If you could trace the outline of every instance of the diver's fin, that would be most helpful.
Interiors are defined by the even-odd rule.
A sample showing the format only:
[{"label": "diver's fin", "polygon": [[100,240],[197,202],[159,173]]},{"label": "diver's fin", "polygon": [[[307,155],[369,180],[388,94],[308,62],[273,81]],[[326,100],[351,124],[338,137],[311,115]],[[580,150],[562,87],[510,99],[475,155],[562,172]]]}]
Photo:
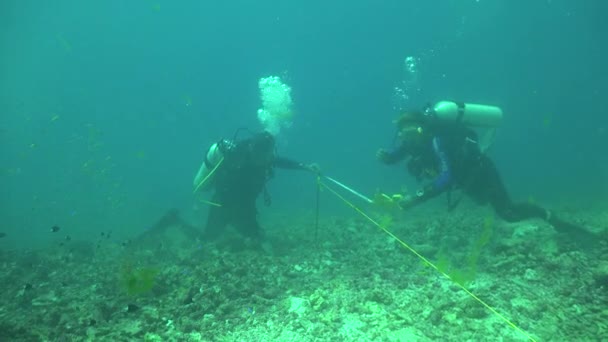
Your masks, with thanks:
[{"label": "diver's fin", "polygon": [[584,230],[584,228],[569,222],[563,220],[556,217],[551,217],[548,221],[556,230],[557,231],[561,233],[568,233],[575,232],[579,230]]},{"label": "diver's fin", "polygon": [[170,209],[166,214],[161,217],[157,223],[153,226],[151,230],[155,233],[161,233],[169,227],[174,226],[176,227],[190,238],[194,239],[200,237],[201,231],[195,226],[189,223],[179,216],[179,211],[176,209]]},{"label": "diver's fin", "polygon": [[563,241],[574,244],[580,246],[584,248],[593,248],[599,245],[599,240],[597,235],[589,231],[582,226],[569,222],[563,220],[557,217],[553,216],[548,221],[555,229],[559,233],[563,235]]},{"label": "diver's fin", "polygon": [[145,241],[164,233],[169,227],[174,226],[178,226],[182,224],[182,220],[179,216],[179,211],[176,209],[172,209],[168,211],[159,219],[152,225],[145,229],[145,231],[137,237],[134,241]]},{"label": "diver's fin", "polygon": [[198,229],[181,218],[177,209],[171,209],[158,219],[158,221],[147,229],[141,234],[137,238],[133,239],[133,245],[150,245],[159,242],[162,236],[170,227],[174,227],[184,233],[188,238],[195,239],[199,237],[202,233]]},{"label": "diver's fin", "polygon": [[182,220],[179,216],[179,210],[175,209],[171,209],[166,213],[152,226],[151,231],[164,231],[167,227],[181,224]]}]

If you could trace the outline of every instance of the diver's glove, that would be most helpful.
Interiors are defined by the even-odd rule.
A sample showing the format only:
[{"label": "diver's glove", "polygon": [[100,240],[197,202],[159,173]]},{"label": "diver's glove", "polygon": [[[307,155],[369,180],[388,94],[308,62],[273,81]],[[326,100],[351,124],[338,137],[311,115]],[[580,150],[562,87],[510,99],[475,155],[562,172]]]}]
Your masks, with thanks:
[{"label": "diver's glove", "polygon": [[302,165],[303,169],[314,173],[318,175],[322,174],[321,173],[321,170],[319,165],[316,163],[309,163],[311,164],[306,164]]},{"label": "diver's glove", "polygon": [[398,209],[405,210],[410,208],[417,204],[418,197],[414,196],[398,194],[389,195],[379,192],[374,195],[373,204],[383,209]]},{"label": "diver's glove", "polygon": [[377,159],[384,163],[387,163],[389,158],[389,153],[387,150],[383,149],[379,149],[376,154]]},{"label": "diver's glove", "polygon": [[405,195],[399,200],[398,205],[400,209],[404,210],[408,209],[412,207],[416,204],[416,201],[417,197],[408,195]]},{"label": "diver's glove", "polygon": [[422,202],[427,190],[430,188],[428,187],[424,189],[419,189],[415,194],[414,196],[406,195],[399,201],[399,207],[403,210],[409,209],[410,208]]},{"label": "diver's glove", "polygon": [[377,206],[383,209],[393,209],[398,207],[399,202],[403,199],[403,195],[399,194],[388,195],[384,193],[377,191],[374,196],[373,203]]}]

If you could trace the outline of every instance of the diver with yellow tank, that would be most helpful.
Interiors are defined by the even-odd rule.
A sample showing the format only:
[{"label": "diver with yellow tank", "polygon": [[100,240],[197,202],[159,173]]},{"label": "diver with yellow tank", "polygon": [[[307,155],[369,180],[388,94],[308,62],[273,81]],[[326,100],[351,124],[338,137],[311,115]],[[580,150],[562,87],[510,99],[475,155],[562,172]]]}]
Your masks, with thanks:
[{"label": "diver with yellow tank", "polygon": [[396,148],[390,151],[381,148],[377,153],[377,157],[382,163],[390,165],[406,160],[408,172],[419,181],[428,182],[412,196],[406,195],[387,196],[382,194],[376,196],[376,202],[397,203],[401,209],[408,209],[446,192],[448,199],[448,210],[454,208],[458,201],[452,201],[452,190],[459,189],[479,204],[490,204],[500,218],[508,222],[514,222],[532,218],[540,218],[552,225],[557,231],[576,235],[580,237],[589,238],[591,233],[580,227],[562,220],[550,211],[532,203],[516,203],[511,200],[494,163],[484,152],[476,132],[472,127],[484,127],[492,129],[500,124],[503,114],[499,107],[477,104],[468,104],[449,101],[440,101],[434,105],[418,111],[406,111],[395,121],[401,142]]},{"label": "diver with yellow tank", "polygon": [[211,146],[194,181],[195,192],[200,189],[214,191],[212,198],[206,225],[202,236],[205,241],[213,240],[221,234],[226,226],[230,224],[241,234],[255,240],[263,239],[263,232],[257,221],[256,199],[260,193],[264,193],[264,201],[266,205],[270,205],[270,197],[266,189],[266,183],[273,177],[275,168],[310,171],[318,173],[320,168],[315,164],[303,164],[275,154],[275,137],[267,131],[263,131],[243,140],[229,140],[223,139]]},{"label": "diver with yellow tank", "polygon": [[[232,139],[222,138],[213,143],[205,150],[202,162],[193,180],[193,192],[200,201],[209,205],[209,212],[203,230],[183,220],[176,209],[170,210],[155,224],[137,239],[141,241],[154,240],[172,226],[177,227],[190,239],[202,238],[206,242],[210,242],[218,238],[225,230],[226,226],[231,226],[242,235],[257,243],[264,241],[264,233],[258,222],[256,202],[259,195],[263,193],[265,205],[270,205],[270,196],[266,188],[267,183],[273,178],[276,169],[304,170],[319,174],[319,167],[316,163],[305,164],[277,155],[276,150],[277,137],[283,127],[291,126],[292,109],[291,88],[276,76],[263,77],[258,81],[262,106],[257,112],[259,121],[263,129],[257,132],[246,130],[250,133],[248,137],[239,136],[241,130],[237,130]],[[205,192],[212,192],[210,201],[201,198]]]},{"label": "diver with yellow tank", "polygon": [[236,139],[236,134],[232,140],[222,139],[210,147],[198,172],[194,179],[194,192],[209,190],[213,190],[209,211],[202,238],[208,241],[217,238],[229,224],[243,235],[258,241],[263,239],[263,231],[257,221],[256,198],[263,192],[265,204],[270,205],[270,197],[266,189],[266,184],[273,176],[276,168],[319,172],[317,164],[304,164],[276,155],[276,137],[283,127],[291,126],[292,109],[291,88],[276,76],[262,78],[258,81],[262,106],[258,111],[258,119],[264,130],[245,139]]}]

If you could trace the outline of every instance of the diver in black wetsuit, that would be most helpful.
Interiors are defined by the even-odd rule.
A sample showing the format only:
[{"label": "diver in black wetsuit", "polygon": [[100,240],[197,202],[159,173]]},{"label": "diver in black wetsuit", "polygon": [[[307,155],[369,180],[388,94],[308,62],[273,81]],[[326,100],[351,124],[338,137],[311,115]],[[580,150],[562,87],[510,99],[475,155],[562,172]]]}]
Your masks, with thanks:
[{"label": "diver in black wetsuit", "polygon": [[402,139],[402,143],[392,151],[381,149],[377,152],[378,159],[385,164],[393,164],[409,158],[407,165],[409,171],[418,181],[431,179],[431,182],[416,192],[415,196],[405,196],[399,200],[399,206],[404,210],[444,193],[448,195],[449,210],[458,203],[451,203],[451,191],[458,188],[479,204],[491,204],[498,216],[508,222],[514,222],[532,218],[540,218],[551,224],[557,231],[586,235],[591,234],[582,228],[564,221],[560,219],[550,211],[539,206],[529,203],[516,203],[511,200],[492,160],[479,149],[477,133],[460,122],[442,123],[430,120],[422,112],[405,112],[397,121],[399,135]]},{"label": "diver in black wetsuit", "polygon": [[[265,204],[270,205],[270,198],[266,190],[266,184],[272,177],[274,173],[274,168],[305,170],[318,173],[320,168],[315,164],[303,164],[275,155],[275,138],[269,132],[261,132],[249,138],[238,141],[223,139],[212,146],[213,152],[221,156],[222,160],[209,161],[208,157],[213,154],[207,154],[201,169],[207,170],[209,181],[205,188],[215,190],[211,200],[209,213],[202,237],[204,241],[210,241],[218,237],[226,226],[230,224],[244,235],[258,241],[263,238],[263,232],[257,221],[256,199],[260,193],[264,193]],[[191,239],[201,238],[201,230],[182,219],[176,209],[172,209],[160,218],[158,222],[151,227],[135,241],[141,243],[157,241],[159,236],[170,226],[174,226]],[[208,178],[199,171],[194,184],[197,190],[201,186],[200,178]]]},{"label": "diver in black wetsuit", "polygon": [[243,235],[255,239],[263,238],[263,232],[257,221],[256,199],[260,193],[264,193],[265,204],[270,205],[270,198],[266,190],[266,184],[273,176],[275,168],[302,170],[318,172],[318,166],[314,164],[302,164],[286,158],[280,157],[275,154],[275,139],[269,132],[261,132],[250,138],[234,143],[223,140],[224,147],[222,148],[223,160],[213,176],[212,186],[215,191],[210,201],[220,206],[211,206],[203,236],[204,241],[216,238],[229,223]]}]

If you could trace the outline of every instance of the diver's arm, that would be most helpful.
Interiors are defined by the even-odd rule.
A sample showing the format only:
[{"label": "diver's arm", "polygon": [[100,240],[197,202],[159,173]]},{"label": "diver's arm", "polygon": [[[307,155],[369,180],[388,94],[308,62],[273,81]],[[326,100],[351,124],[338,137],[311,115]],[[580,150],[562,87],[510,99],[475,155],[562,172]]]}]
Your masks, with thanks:
[{"label": "diver's arm", "polygon": [[433,146],[433,150],[437,158],[439,167],[439,174],[433,181],[417,191],[415,196],[404,199],[399,205],[404,209],[414,206],[437,196],[446,191],[450,186],[452,182],[452,174],[448,158],[442,147],[439,137],[434,137],[432,141]]},{"label": "diver's arm", "polygon": [[310,166],[306,164],[298,162],[294,160],[278,156],[276,156],[272,166],[283,169],[300,170],[306,170],[310,171]]},{"label": "diver's arm", "polygon": [[391,165],[403,160],[408,156],[408,150],[406,142],[402,142],[399,146],[390,151],[385,150],[381,149],[377,152],[377,156],[379,160],[385,164]]}]

